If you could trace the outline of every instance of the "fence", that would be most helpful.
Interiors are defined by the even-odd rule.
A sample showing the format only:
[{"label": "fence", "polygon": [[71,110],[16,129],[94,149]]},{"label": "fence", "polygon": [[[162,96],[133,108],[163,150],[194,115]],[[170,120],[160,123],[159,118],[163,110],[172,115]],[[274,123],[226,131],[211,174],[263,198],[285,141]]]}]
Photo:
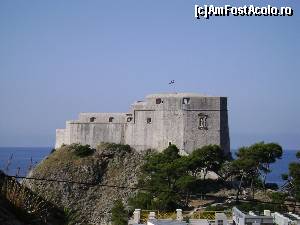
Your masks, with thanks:
[{"label": "fence", "polygon": [[[187,211],[183,211],[182,214],[183,218],[186,219],[206,219],[210,221],[214,221],[215,219],[215,214],[218,213],[224,213],[229,221],[230,220],[232,219],[232,212],[230,211],[197,211],[193,212]],[[159,219],[171,219],[175,220],[176,218],[176,212],[172,211],[168,211],[150,210],[141,210],[141,222],[144,223],[148,220],[150,212],[155,212],[156,218]]]}]

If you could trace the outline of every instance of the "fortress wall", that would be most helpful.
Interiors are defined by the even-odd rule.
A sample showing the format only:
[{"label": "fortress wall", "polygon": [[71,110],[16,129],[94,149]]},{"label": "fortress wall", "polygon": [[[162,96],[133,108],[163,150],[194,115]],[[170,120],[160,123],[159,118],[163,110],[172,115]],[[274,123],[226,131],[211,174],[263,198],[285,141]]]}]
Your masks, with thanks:
[{"label": "fortress wall", "polygon": [[[220,144],[225,153],[230,153],[230,143],[229,130],[228,115],[228,111],[226,110],[222,110],[220,113]],[[223,109],[227,109],[227,98],[221,98],[221,108]]]},{"label": "fortress wall", "polygon": [[171,111],[163,111],[163,116],[159,122],[162,123],[162,135],[157,138],[162,139],[162,142],[158,142],[160,143],[159,149],[162,150],[167,147],[168,147],[169,143],[171,144],[175,144],[179,149],[183,149],[183,142],[184,122],[184,116],[183,111],[175,110]]},{"label": "fortress wall", "polygon": [[[143,108],[140,104],[133,106],[132,110],[134,111],[135,119],[135,124],[131,125],[129,123],[126,129],[126,136],[125,141],[137,149],[141,149],[154,148],[160,151],[168,147],[169,143],[176,144],[179,148],[183,148],[183,116],[182,112],[180,108],[181,103],[180,99],[176,98],[162,98],[163,103],[159,104],[156,104],[156,98],[148,98],[146,102],[148,104],[143,104]],[[147,124],[147,118],[151,118],[151,124]]]},{"label": "fortress wall", "polygon": [[[153,148],[152,144],[153,142],[154,113],[153,111],[135,111],[135,123],[133,124],[127,124],[126,129],[126,134],[125,142],[133,147],[137,150],[142,150],[150,148]],[[147,122],[147,118],[151,118],[151,122],[149,125]]]},{"label": "fortress wall", "polygon": [[[214,111],[215,110],[220,111],[221,107],[220,109],[221,102],[220,104],[220,97],[199,97],[195,98],[190,98],[190,103],[187,105],[182,105],[184,110],[200,110],[204,111],[206,110],[210,110]],[[226,108],[225,108],[221,110],[226,110]]]},{"label": "fortress wall", "polygon": [[104,123],[108,123],[110,117],[113,117],[113,119],[112,123],[124,123],[125,121],[125,119],[126,113],[80,113],[79,116],[79,121],[82,122],[90,122],[90,118],[95,117],[95,122]]},{"label": "fortress wall", "polygon": [[[184,150],[189,153],[195,149],[210,144],[215,144],[220,145],[225,152],[230,152],[227,104],[227,98],[223,97],[210,97],[189,93],[176,93],[174,94],[158,94],[147,96],[146,101],[133,103],[129,113],[80,113],[78,121],[68,121],[65,130],[57,131],[57,145],[63,143],[68,144],[75,143],[88,144],[95,148],[101,142],[110,142],[128,144],[140,151],[152,148],[160,151],[166,148],[169,144],[175,144],[179,149]],[[207,127],[199,130],[200,118],[205,116]],[[96,118],[92,123],[90,120],[91,116]],[[109,123],[109,117],[114,117],[113,121]],[[151,122],[147,122],[147,118],[151,118]],[[161,102],[155,100],[160,98]],[[189,100],[188,103],[182,99]]]},{"label": "fortress wall", "polygon": [[102,142],[119,143],[123,143],[124,145],[124,124],[116,123],[91,123],[75,122],[71,122],[68,127],[70,136],[70,143],[73,143],[88,144],[92,147],[96,148],[95,147]]},{"label": "fortress wall", "polygon": [[[220,112],[218,111],[208,111],[204,110],[206,111],[187,111],[185,112],[186,116],[184,137],[185,143],[184,150],[185,148],[188,153],[190,153],[194,150],[203,146],[211,144],[215,144],[220,145]],[[199,129],[199,113],[201,113],[205,115],[207,115],[207,129]]]},{"label": "fortress wall", "polygon": [[59,148],[60,147],[64,144],[65,144],[65,129],[56,129],[56,141],[55,148]]},{"label": "fortress wall", "polygon": [[[175,97],[167,97],[161,96],[160,98],[159,94],[157,97],[149,97],[146,99],[148,108],[151,108],[156,110],[173,111],[177,111],[181,109],[181,105],[182,103],[181,98]],[[159,97],[162,101],[162,103],[160,104],[156,104],[156,99],[158,99]]]},{"label": "fortress wall", "polygon": [[[145,111],[137,111],[136,114],[136,124],[127,124],[126,127],[125,137],[125,142],[133,147],[138,150],[152,149],[156,149],[160,151],[168,147],[169,143],[177,145],[178,148],[182,148],[183,144],[183,140],[182,139],[183,135],[182,130],[183,129],[182,116],[176,112],[172,111],[165,112],[163,111],[151,111],[153,112]],[[151,124],[147,124],[147,118],[151,116],[152,122]]]}]

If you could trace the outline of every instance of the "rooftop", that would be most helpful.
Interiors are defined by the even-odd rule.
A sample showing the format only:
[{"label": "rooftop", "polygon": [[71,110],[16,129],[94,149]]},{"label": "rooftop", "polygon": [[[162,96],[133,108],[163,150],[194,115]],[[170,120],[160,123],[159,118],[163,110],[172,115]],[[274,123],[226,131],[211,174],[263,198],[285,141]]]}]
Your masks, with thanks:
[{"label": "rooftop", "polygon": [[174,92],[176,93],[159,93],[147,95],[146,98],[175,98],[192,97],[218,97],[216,96],[210,96],[205,94],[195,93],[178,93]]}]

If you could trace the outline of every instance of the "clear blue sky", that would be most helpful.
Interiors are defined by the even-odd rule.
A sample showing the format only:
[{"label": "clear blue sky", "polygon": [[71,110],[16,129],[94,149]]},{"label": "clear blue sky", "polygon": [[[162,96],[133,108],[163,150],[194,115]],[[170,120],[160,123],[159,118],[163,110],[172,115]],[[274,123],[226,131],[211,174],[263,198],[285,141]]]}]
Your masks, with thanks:
[{"label": "clear blue sky", "polygon": [[[103,1],[97,0],[82,1],[68,0],[64,1],[56,0],[47,1],[33,0],[0,0],[0,146],[44,146],[55,145],[55,128],[63,128],[67,119],[76,119],[79,112],[126,112],[130,104],[150,93],[174,91],[167,83],[173,78],[176,82],[175,91],[195,92],[217,95],[228,96],[231,142],[233,148],[262,140],[278,142],[286,148],[300,149],[300,43],[300,0],[251,0],[228,1],[154,0]],[[274,4],[278,6],[292,6],[296,14],[291,17],[214,17],[209,20],[195,20],[194,15],[194,4],[227,4],[238,6],[251,3],[260,6],[267,4]]]}]

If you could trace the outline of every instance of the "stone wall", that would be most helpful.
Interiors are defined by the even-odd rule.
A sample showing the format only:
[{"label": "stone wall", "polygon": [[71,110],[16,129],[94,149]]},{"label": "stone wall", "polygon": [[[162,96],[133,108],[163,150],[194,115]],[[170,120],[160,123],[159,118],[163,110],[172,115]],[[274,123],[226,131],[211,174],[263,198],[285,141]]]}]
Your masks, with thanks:
[{"label": "stone wall", "polygon": [[80,113],[79,120],[73,121],[68,121],[65,130],[61,129],[57,130],[57,138],[56,147],[58,147],[63,143],[68,144],[75,143],[88,144],[94,147],[103,142],[110,142],[128,144],[137,150],[142,151],[150,148],[160,150],[162,150],[170,144],[175,144],[181,150],[187,153],[191,152],[195,149],[210,144],[216,144],[221,146],[225,152],[230,152],[227,104],[227,98],[223,97],[211,97],[188,93],[175,93],[173,94],[156,94],[147,96],[145,101],[139,101],[134,103],[128,113]]}]

